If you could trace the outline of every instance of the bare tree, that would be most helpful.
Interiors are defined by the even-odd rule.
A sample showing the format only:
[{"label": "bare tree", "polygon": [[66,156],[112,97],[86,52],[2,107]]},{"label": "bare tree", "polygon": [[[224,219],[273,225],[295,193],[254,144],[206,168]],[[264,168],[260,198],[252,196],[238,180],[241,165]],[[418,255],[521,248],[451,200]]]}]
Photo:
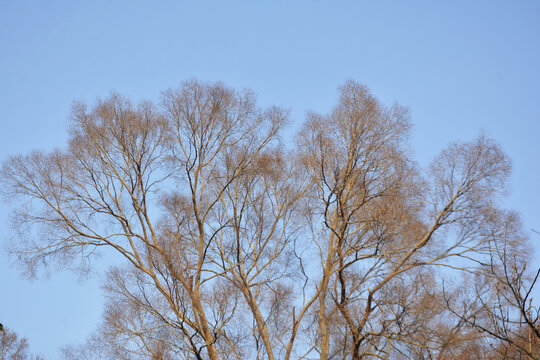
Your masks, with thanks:
[{"label": "bare tree", "polygon": [[[186,338],[194,355],[200,359],[206,352],[211,359],[218,359],[217,340],[227,319],[209,316],[205,302],[212,290],[213,266],[207,257],[209,248],[219,229],[212,228],[215,208],[231,182],[242,173],[275,136],[284,119],[284,114],[278,109],[258,110],[251,92],[237,93],[222,86],[190,82],[165,94],[160,112],[152,104],[144,103],[136,107],[116,94],[89,111],[84,105],[75,105],[73,112],[68,151],[55,151],[49,154],[35,152],[27,156],[13,156],[3,167],[3,175],[10,194],[23,196],[26,206],[14,217],[19,226],[37,224],[46,230],[38,243],[17,243],[18,253],[31,270],[49,256],[64,257],[79,254],[86,257],[99,247],[108,246],[123,256],[160,295],[171,313],[163,314],[163,320]],[[159,210],[160,202],[165,203],[168,217],[174,217],[173,229],[158,224],[163,212]],[[219,168],[225,168],[233,155],[238,157],[234,168],[227,169],[226,178],[217,179]],[[166,190],[166,185],[175,190],[171,193]]]},{"label": "bare tree", "polygon": [[533,303],[532,292],[540,274],[540,269],[531,274],[528,268],[528,250],[510,243],[515,241],[520,227],[517,218],[510,217],[506,225],[506,231],[503,243],[494,243],[490,262],[484,265],[486,276],[482,278],[477,277],[475,282],[469,287],[475,290],[467,297],[458,300],[461,306],[457,306],[456,295],[445,293],[445,299],[446,305],[455,316],[492,339],[492,346],[499,356],[510,359],[537,359],[540,355],[540,311],[539,306]]},{"label": "bare tree", "polygon": [[409,126],[407,112],[399,107],[387,108],[379,104],[365,87],[350,82],[341,88],[339,104],[328,116],[311,114],[300,136],[300,144],[306,169],[313,179],[311,216],[312,240],[316,245],[320,264],[318,291],[318,349],[321,360],[331,357],[330,319],[340,314],[348,329],[347,334],[353,360],[365,357],[388,357],[397,339],[389,337],[389,330],[397,321],[388,298],[383,291],[418,267],[443,267],[460,272],[477,272],[480,264],[489,260],[492,245],[500,240],[506,215],[495,207],[495,199],[502,190],[510,169],[509,161],[495,143],[481,136],[475,142],[452,145],[435,160],[426,182],[420,178],[413,162],[409,159],[405,141]]},{"label": "bare tree", "polygon": [[[91,348],[95,358],[200,359],[294,359],[318,357],[322,359],[401,358],[455,358],[467,353],[488,354],[494,335],[478,327],[490,319],[502,320],[493,314],[501,297],[485,287],[498,282],[501,294],[507,294],[531,333],[537,332],[538,312],[531,302],[523,264],[515,261],[527,242],[515,215],[500,208],[499,201],[510,171],[510,162],[496,143],[482,135],[470,142],[450,145],[424,173],[413,161],[406,141],[411,127],[407,110],[399,106],[385,107],[363,86],[350,81],[341,87],[337,106],[327,115],[309,114],[293,150],[286,150],[279,137],[288,115],[280,108],[259,109],[251,91],[237,92],[222,85],[192,81],[163,93],[160,104],[144,102],[137,106],[116,94],[90,108],[80,103],[73,108],[68,149],[10,157],[2,167],[3,192],[18,205],[12,221],[19,232],[11,247],[31,273],[51,259],[70,264],[77,258],[86,267],[91,254],[100,249],[110,249],[126,261],[109,272],[104,287],[108,298],[102,325],[85,346],[65,348],[65,358],[87,358]],[[472,278],[477,286],[475,291],[458,292]],[[508,338],[515,342],[521,330],[516,327]]]},{"label": "bare tree", "polygon": [[7,328],[2,327],[0,331],[0,360],[40,360],[42,357],[29,353],[29,346],[28,341],[25,337],[20,337],[13,331],[6,327]]}]

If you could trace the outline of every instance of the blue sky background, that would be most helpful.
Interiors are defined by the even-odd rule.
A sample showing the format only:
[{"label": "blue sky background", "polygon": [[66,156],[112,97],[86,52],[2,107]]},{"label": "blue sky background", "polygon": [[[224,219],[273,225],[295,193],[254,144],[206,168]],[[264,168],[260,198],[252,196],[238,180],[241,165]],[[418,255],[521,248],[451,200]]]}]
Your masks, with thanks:
[{"label": "blue sky background", "polygon": [[[257,93],[261,106],[274,104],[292,109],[290,133],[303,121],[306,110],[328,112],[335,102],[338,86],[348,79],[354,79],[370,87],[375,95],[386,104],[397,102],[410,108],[414,127],[411,144],[421,165],[425,165],[449,142],[474,138],[481,129],[500,142],[513,161],[512,191],[507,201],[508,207],[519,210],[533,241],[539,244],[540,236],[529,231],[532,227],[540,232],[540,1],[223,1],[16,1],[0,0],[0,159],[34,149],[47,150],[64,145],[70,105],[75,99],[92,102],[114,90],[135,99],[156,99],[162,91],[190,78],[223,82],[234,88],[251,88]],[[0,322],[28,338],[32,349],[50,359],[58,358],[57,349],[65,344],[82,342],[96,326],[101,316],[102,302],[98,275],[80,283],[70,272],[52,273],[50,278],[32,282],[21,279],[3,252],[0,256]],[[7,222],[8,208],[2,203],[0,210],[0,237],[5,241],[10,235]]]}]

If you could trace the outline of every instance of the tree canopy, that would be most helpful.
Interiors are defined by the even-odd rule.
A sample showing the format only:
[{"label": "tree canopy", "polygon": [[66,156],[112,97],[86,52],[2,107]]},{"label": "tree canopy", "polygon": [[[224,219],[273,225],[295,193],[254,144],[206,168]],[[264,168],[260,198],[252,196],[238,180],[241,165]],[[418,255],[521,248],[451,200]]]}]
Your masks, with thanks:
[{"label": "tree canopy", "polygon": [[406,107],[382,105],[366,87],[350,80],[340,87],[337,105],[327,114],[309,113],[293,144],[284,144],[281,137],[289,112],[277,107],[261,108],[250,91],[236,91],[218,83],[190,81],[163,93],[158,103],[142,102],[136,105],[117,93],[90,106],[76,103],[72,109],[67,148],[13,156],[4,162],[1,173],[3,195],[14,201],[13,224],[18,231],[10,247],[31,274],[50,261],[88,266],[87,260],[101,248],[110,249],[125,261],[109,271],[105,286],[107,301],[102,324],[87,344],[64,349],[66,358],[90,358],[97,355],[117,359],[359,359],[496,358],[521,355],[533,358],[539,354],[538,308],[529,296],[536,280],[527,269],[528,242],[516,213],[504,209],[502,203],[512,163],[494,140],[482,135],[471,141],[452,144],[436,156],[428,169],[421,169],[414,160],[408,140],[412,122]]}]

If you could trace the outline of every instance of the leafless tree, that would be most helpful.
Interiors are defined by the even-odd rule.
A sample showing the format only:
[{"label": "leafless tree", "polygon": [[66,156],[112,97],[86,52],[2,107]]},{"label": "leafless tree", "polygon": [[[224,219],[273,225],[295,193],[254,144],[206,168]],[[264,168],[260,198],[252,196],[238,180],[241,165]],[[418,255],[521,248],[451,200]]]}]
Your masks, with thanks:
[{"label": "leafless tree", "polygon": [[[48,154],[35,152],[27,156],[13,156],[3,168],[3,175],[12,194],[22,195],[26,206],[14,217],[20,226],[39,224],[46,230],[38,243],[19,244],[21,258],[32,271],[39,262],[51,256],[67,257],[79,253],[85,257],[99,247],[108,246],[123,256],[160,295],[171,312],[163,315],[163,320],[186,338],[195,357],[202,358],[204,352],[212,359],[218,359],[217,341],[228,318],[209,317],[210,304],[205,304],[212,290],[215,268],[208,258],[208,251],[220,228],[213,228],[216,208],[231,182],[246,170],[261,152],[275,137],[286,115],[278,109],[259,110],[254,103],[254,97],[250,92],[237,93],[220,85],[211,85],[189,82],[178,89],[165,92],[160,112],[152,104],[144,103],[136,107],[117,94],[88,110],[84,105],[74,105],[69,148],[65,151],[58,150]],[[167,218],[172,218],[172,227],[167,226]],[[226,168],[234,157],[234,167]]]},{"label": "leafless tree", "polygon": [[[108,273],[105,289],[108,298],[102,324],[86,345],[65,348],[65,358],[85,359],[93,348],[93,358],[202,359],[268,359],[455,358],[467,353],[487,354],[494,344],[473,318],[496,319],[487,309],[496,309],[499,294],[512,294],[512,304],[522,306],[521,316],[531,333],[537,331],[538,311],[530,301],[523,265],[515,260],[527,244],[515,215],[502,209],[499,200],[510,172],[510,162],[495,142],[482,135],[470,142],[453,144],[436,157],[428,171],[422,171],[413,160],[406,141],[411,127],[407,110],[399,106],[385,107],[365,87],[350,81],[340,88],[338,105],[327,115],[311,113],[297,137],[296,148],[289,150],[281,143],[280,132],[287,120],[287,112],[275,107],[260,109],[250,91],[236,92],[222,85],[191,81],[163,93],[160,104],[144,102],[137,106],[116,94],[90,108],[83,104],[74,105],[68,149],[10,157],[2,167],[3,193],[18,203],[12,222],[19,231],[11,248],[31,273],[52,259],[69,264],[79,258],[83,267],[96,250],[110,249],[126,261]],[[477,291],[456,291],[473,278]],[[484,290],[498,278],[500,293]]]},{"label": "leafless tree", "polygon": [[42,359],[40,356],[34,355],[29,352],[29,346],[28,341],[25,337],[20,337],[13,331],[6,327],[0,330],[0,360],[38,360]]},{"label": "leafless tree", "polygon": [[491,253],[491,261],[484,266],[486,274],[483,278],[477,277],[470,288],[475,290],[468,296],[458,300],[462,306],[456,306],[455,294],[445,294],[446,305],[454,315],[492,339],[492,345],[498,356],[507,359],[537,359],[540,355],[540,309],[533,301],[532,292],[540,274],[540,269],[531,274],[528,268],[528,249],[511,244],[516,238],[520,227],[516,218],[509,218],[506,226],[507,230],[502,243],[495,243]]},{"label": "leafless tree", "polygon": [[350,81],[341,88],[339,104],[328,116],[311,114],[299,137],[306,170],[313,179],[311,214],[312,240],[316,245],[320,265],[318,289],[318,351],[321,359],[329,359],[331,342],[330,319],[339,315],[348,328],[349,352],[354,360],[364,357],[388,357],[398,339],[389,337],[389,330],[400,320],[394,316],[392,302],[383,292],[394,283],[403,281],[407,273],[419,267],[438,267],[459,272],[476,272],[481,263],[489,260],[492,246],[501,240],[506,215],[495,207],[496,196],[502,191],[510,169],[509,161],[496,144],[482,135],[474,142],[452,145],[434,160],[426,180],[422,180],[409,157],[405,140],[409,125],[407,112],[399,107],[385,108],[364,87]]}]

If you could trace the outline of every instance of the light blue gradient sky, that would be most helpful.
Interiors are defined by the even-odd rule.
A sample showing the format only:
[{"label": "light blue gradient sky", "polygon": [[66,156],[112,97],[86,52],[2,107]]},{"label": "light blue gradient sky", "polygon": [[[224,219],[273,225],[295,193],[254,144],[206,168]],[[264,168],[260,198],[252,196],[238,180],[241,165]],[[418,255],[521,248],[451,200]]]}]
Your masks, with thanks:
[{"label": "light blue gradient sky", "polygon": [[[512,192],[506,203],[521,212],[526,230],[539,229],[540,168],[540,1],[202,1],[198,2],[160,1],[0,1],[0,158],[34,149],[46,150],[63,146],[66,139],[66,123],[72,101],[81,100],[92,102],[113,90],[136,99],[156,99],[160,92],[190,78],[223,82],[235,88],[251,88],[256,92],[262,105],[276,104],[291,109],[291,134],[309,109],[327,113],[335,101],[337,87],[349,78],[364,83],[386,104],[397,102],[410,108],[415,126],[411,143],[421,165],[425,165],[450,141],[473,139],[481,129],[500,142],[513,161]],[[31,282],[21,280],[4,253],[0,254],[0,322],[28,338],[34,351],[55,360],[59,346],[82,341],[94,329],[100,318],[102,303],[98,276],[79,284],[76,276],[67,272],[53,274],[50,279]],[[2,241],[11,235],[7,223],[8,209],[2,204],[0,226]],[[532,234],[532,239],[538,243],[540,236]]]}]

